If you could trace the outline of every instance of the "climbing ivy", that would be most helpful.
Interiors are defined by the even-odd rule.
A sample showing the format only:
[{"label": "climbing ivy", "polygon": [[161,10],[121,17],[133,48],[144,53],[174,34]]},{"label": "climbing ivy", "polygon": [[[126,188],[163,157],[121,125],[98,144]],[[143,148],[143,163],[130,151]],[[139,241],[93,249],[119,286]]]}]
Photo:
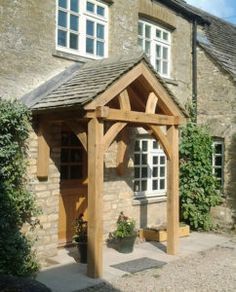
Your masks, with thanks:
[{"label": "climbing ivy", "polygon": [[35,255],[32,251],[32,243],[29,238],[21,232],[24,223],[33,224],[32,217],[38,214],[33,195],[26,189],[26,149],[27,151],[26,141],[29,135],[29,129],[30,115],[26,108],[18,101],[12,101],[0,100],[0,256],[0,274],[6,274],[22,276],[27,276],[31,275],[37,271],[38,266]]},{"label": "climbing ivy", "polygon": [[180,215],[181,219],[190,225],[192,229],[210,230],[213,227],[210,215],[210,208],[217,205],[222,201],[218,189],[218,183],[212,172],[212,140],[206,127],[198,125],[191,120],[181,131],[180,156]]}]

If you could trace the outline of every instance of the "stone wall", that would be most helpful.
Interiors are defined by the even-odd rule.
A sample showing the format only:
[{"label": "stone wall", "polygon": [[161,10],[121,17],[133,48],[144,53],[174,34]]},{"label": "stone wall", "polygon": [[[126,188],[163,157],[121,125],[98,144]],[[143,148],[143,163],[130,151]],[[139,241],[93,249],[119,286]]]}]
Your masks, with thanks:
[{"label": "stone wall", "polygon": [[227,225],[232,225],[232,217],[236,221],[236,157],[235,153],[236,145],[236,90],[235,81],[233,81],[229,74],[224,71],[219,66],[207,53],[200,48],[198,48],[198,122],[204,124],[208,125],[212,136],[219,137],[224,139],[225,151],[224,186],[224,196],[226,200],[223,206],[213,209],[213,213],[218,222],[222,222]]},{"label": "stone wall", "polygon": [[29,159],[28,172],[29,187],[31,191],[36,197],[38,206],[40,207],[42,213],[39,217],[40,225],[36,230],[36,235],[38,239],[35,246],[37,251],[38,257],[43,260],[49,256],[53,256],[57,254],[58,238],[58,226],[59,204],[60,182],[60,175],[58,166],[60,162],[60,126],[56,125],[51,125],[49,135],[51,148],[50,151],[49,174],[48,179],[44,181],[39,181],[37,178],[37,154],[38,150],[37,127],[36,121],[35,124],[31,131],[28,141],[28,155]]}]

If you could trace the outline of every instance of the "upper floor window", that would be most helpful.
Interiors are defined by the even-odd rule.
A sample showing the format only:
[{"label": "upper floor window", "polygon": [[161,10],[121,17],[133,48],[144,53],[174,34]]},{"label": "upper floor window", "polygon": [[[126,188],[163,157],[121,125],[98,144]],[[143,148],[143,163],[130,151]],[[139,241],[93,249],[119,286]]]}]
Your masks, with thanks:
[{"label": "upper floor window", "polygon": [[137,139],[135,143],[134,160],[134,189],[135,195],[139,197],[146,196],[155,196],[159,195],[161,196],[165,195],[166,191],[166,174],[167,170],[166,163],[166,155],[157,141],[153,139],[146,137],[148,138],[141,138]]},{"label": "upper floor window", "polygon": [[151,23],[146,21],[140,20],[138,23],[138,44],[143,50],[149,58],[151,63],[156,70],[164,77],[170,77],[170,59],[171,55],[170,51],[171,47],[171,35],[169,31]]},{"label": "upper floor window", "polygon": [[108,7],[103,2],[92,0],[87,1],[85,0],[58,0],[57,11],[57,49],[87,57],[97,58],[107,57],[108,43]]},{"label": "upper floor window", "polygon": [[213,154],[212,161],[213,173],[216,177],[219,182],[220,186],[223,186],[223,182],[224,166],[224,141],[221,139],[215,139],[217,140],[213,141]]}]

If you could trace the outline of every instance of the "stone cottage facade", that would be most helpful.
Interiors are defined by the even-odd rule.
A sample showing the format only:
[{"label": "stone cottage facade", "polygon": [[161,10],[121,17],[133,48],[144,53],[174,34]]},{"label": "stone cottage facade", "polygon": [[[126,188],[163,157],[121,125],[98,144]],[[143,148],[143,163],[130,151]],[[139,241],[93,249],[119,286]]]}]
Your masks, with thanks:
[{"label": "stone cottage facade", "polygon": [[[193,98],[197,101],[198,122],[209,124],[212,135],[215,139],[216,157],[214,157],[214,171],[221,181],[224,191],[225,205],[213,211],[221,222],[234,223],[235,197],[235,112],[236,89],[235,84],[235,27],[193,7],[180,0],[128,0],[81,1],[57,0],[39,1],[1,1],[0,6],[1,23],[0,28],[0,49],[1,61],[0,92],[1,98],[20,98],[35,112],[29,143],[29,185],[43,211],[40,220],[42,228],[38,232],[39,239],[37,243],[38,255],[43,258],[55,255],[58,247],[70,241],[73,234],[72,225],[78,213],[83,212],[87,217],[87,167],[86,154],[83,146],[69,129],[74,128],[58,119],[52,121],[45,136],[39,125],[47,122],[57,114],[57,104],[49,105],[56,110],[42,121],[38,114],[48,101],[55,101],[53,93],[75,75],[86,62],[97,62],[94,68],[105,65],[96,61],[108,57],[108,64],[116,65],[123,62],[121,55],[126,55],[126,60],[133,59],[141,50],[145,52],[155,70],[160,73],[162,86],[173,95],[180,112],[184,104]],[[130,128],[113,142],[105,154],[104,163],[103,222],[104,240],[113,229],[120,211],[134,218],[138,227],[142,227],[166,223],[167,179],[167,161],[164,151],[142,127]],[[42,150],[41,157],[50,153],[47,178],[39,174],[38,147],[40,139],[46,139],[50,147]],[[125,163],[121,163],[117,153],[123,152],[122,139],[128,144],[125,154]],[[227,39],[217,39],[219,29],[225,30],[221,32]],[[91,88],[85,87],[79,93],[88,92]],[[93,79],[89,87],[93,87]]]}]

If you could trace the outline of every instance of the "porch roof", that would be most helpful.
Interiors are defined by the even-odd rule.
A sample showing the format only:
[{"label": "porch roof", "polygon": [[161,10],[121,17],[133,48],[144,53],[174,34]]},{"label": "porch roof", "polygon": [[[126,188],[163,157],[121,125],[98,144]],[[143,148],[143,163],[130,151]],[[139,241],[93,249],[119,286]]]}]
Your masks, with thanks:
[{"label": "porch roof", "polygon": [[37,97],[33,99],[33,93],[22,98],[31,110],[38,111],[59,108],[65,108],[86,105],[108,89],[111,85],[137,65],[142,62],[144,62],[169,94],[180,109],[184,116],[188,116],[187,115],[183,107],[167,86],[165,82],[153,68],[143,53],[139,53],[128,56],[130,55],[109,58],[100,60],[90,61],[73,69],[74,70],[67,69],[62,76],[62,80],[56,83],[54,82],[50,89],[48,86],[42,85],[48,90],[37,90],[39,93]]}]

